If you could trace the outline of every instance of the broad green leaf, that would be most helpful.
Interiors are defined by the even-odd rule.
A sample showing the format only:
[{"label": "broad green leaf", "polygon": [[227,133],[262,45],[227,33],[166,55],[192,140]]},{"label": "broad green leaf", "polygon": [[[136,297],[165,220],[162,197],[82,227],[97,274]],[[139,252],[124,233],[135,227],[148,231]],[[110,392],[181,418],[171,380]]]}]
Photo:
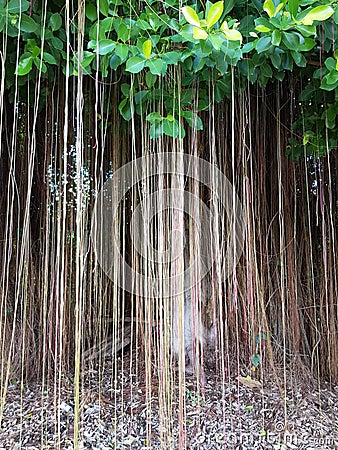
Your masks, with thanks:
[{"label": "broad green leaf", "polygon": [[92,4],[87,4],[85,8],[85,14],[88,19],[92,22],[93,22],[97,20],[97,11],[96,6],[95,6]]},{"label": "broad green leaf", "polygon": [[304,25],[300,24],[296,26],[296,30],[301,32],[301,34],[305,37],[307,37],[312,36],[316,34],[316,27],[313,25]]},{"label": "broad green leaf", "polygon": [[229,13],[233,8],[235,4],[235,0],[227,0],[225,5],[224,6],[223,14],[225,15]]},{"label": "broad green leaf", "polygon": [[203,125],[202,121],[198,115],[194,112],[190,110],[181,110],[181,116],[184,117],[187,122],[192,129],[197,130],[203,130]]},{"label": "broad green leaf", "polygon": [[330,57],[326,59],[324,63],[327,68],[329,71],[334,70],[336,70],[336,66],[337,62],[333,57]]},{"label": "broad green leaf", "polygon": [[299,0],[288,0],[289,10],[292,16],[295,17],[297,15],[298,11],[299,4]]},{"label": "broad green leaf", "polygon": [[[45,52],[43,54],[43,60],[49,64],[57,65],[58,64],[54,56],[49,53]],[[92,54],[91,55],[93,60],[94,55]],[[84,53],[88,53],[90,52],[86,52]]]},{"label": "broad green leaf", "polygon": [[103,16],[104,15],[106,18],[108,15],[109,9],[109,5],[108,0],[98,0],[99,6],[99,10]]},{"label": "broad green leaf", "polygon": [[122,100],[118,107],[119,111],[123,118],[127,121],[129,121],[133,115],[129,98],[126,98]]},{"label": "broad green leaf", "polygon": [[316,44],[314,39],[310,38],[305,38],[303,43],[302,44],[298,46],[298,50],[301,51],[309,51],[313,49]]},{"label": "broad green leaf", "polygon": [[209,36],[209,40],[214,48],[218,51],[220,50],[222,46],[225,41],[223,36],[220,34],[210,34]]},{"label": "broad green leaf", "polygon": [[134,56],[127,60],[126,66],[126,70],[132,73],[138,73],[144,68],[145,64],[145,60],[137,56]]},{"label": "broad green leaf", "polygon": [[223,0],[217,2],[211,6],[208,12],[206,19],[207,24],[208,28],[211,28],[220,18],[223,12],[223,9],[224,5]]},{"label": "broad green leaf", "polygon": [[204,40],[208,38],[208,33],[204,30],[200,28],[196,27],[194,27],[193,31],[193,35],[194,39],[199,39]]},{"label": "broad green leaf", "polygon": [[275,46],[279,46],[279,45],[281,41],[282,35],[280,31],[278,30],[274,30],[272,33],[271,39],[271,43]]},{"label": "broad green leaf", "polygon": [[322,5],[314,8],[310,11],[301,19],[301,23],[305,25],[312,25],[314,20],[315,21],[323,21],[327,19],[333,15],[334,11],[330,6],[326,5]]},{"label": "broad green leaf", "polygon": [[52,48],[58,50],[62,50],[63,48],[63,42],[58,38],[54,36],[50,39],[50,41],[49,42]]},{"label": "broad green leaf", "polygon": [[272,64],[275,68],[280,70],[281,68],[281,58],[280,54],[276,53],[272,53],[270,56],[270,57]]},{"label": "broad green leaf", "polygon": [[259,54],[269,49],[271,45],[271,37],[269,36],[264,36],[259,39],[256,44],[256,50],[258,54]]},{"label": "broad green leaf", "polygon": [[15,74],[21,76],[28,74],[32,69],[32,65],[33,59],[30,55],[29,57],[24,58],[19,61]]},{"label": "broad green leaf", "polygon": [[[38,27],[37,23],[30,17],[25,14],[22,14],[21,17],[20,26],[20,30],[23,32],[32,33],[36,31]],[[17,26],[19,23],[18,21],[18,23]]]},{"label": "broad green leaf", "polygon": [[297,66],[302,67],[306,67],[307,64],[306,59],[302,53],[295,51],[291,51],[291,54]]},{"label": "broad green leaf", "polygon": [[34,57],[33,60],[33,62],[37,69],[43,73],[46,73],[47,71],[47,67],[45,63],[39,58],[38,57]]},{"label": "broad green leaf", "polygon": [[8,4],[6,8],[7,12],[10,14],[16,14],[20,13],[25,12],[30,8],[30,2],[26,0],[11,0]]},{"label": "broad green leaf", "polygon": [[130,34],[129,29],[125,23],[123,22],[121,22],[117,30],[118,40],[120,40],[125,43],[129,38]]},{"label": "broad green leaf", "polygon": [[121,64],[121,60],[120,57],[115,54],[113,54],[110,59],[109,62],[110,67],[112,70],[116,70]]},{"label": "broad green leaf", "polygon": [[152,112],[146,116],[146,120],[150,122],[152,124],[158,123],[162,121],[163,119],[163,117],[157,112]]},{"label": "broad green leaf", "polygon": [[182,126],[178,121],[177,119],[172,120],[164,119],[163,122],[163,130],[165,135],[175,138],[181,137],[179,138],[184,138],[185,134],[184,128]]},{"label": "broad green leaf", "polygon": [[152,124],[149,131],[150,137],[152,139],[157,138],[163,135],[164,131],[163,128],[163,124],[161,121],[160,123]]},{"label": "broad green leaf", "polygon": [[163,62],[161,58],[153,58],[155,59],[151,59],[146,62],[146,65],[149,69],[152,74],[160,76],[162,74]]},{"label": "broad green leaf", "polygon": [[263,3],[263,8],[266,13],[267,13],[270,18],[274,16],[275,10],[275,6],[273,0],[265,0],[264,5]]},{"label": "broad green leaf", "polygon": [[149,95],[149,91],[147,90],[142,90],[138,92],[137,92],[135,96],[134,97],[134,101],[136,105],[140,105],[146,101]]},{"label": "broad green leaf", "polygon": [[233,29],[228,29],[230,30],[224,30],[223,33],[227,40],[232,41],[238,41],[242,42],[242,37],[241,33],[237,30]]},{"label": "broad green leaf", "polygon": [[168,64],[172,64],[176,65],[178,63],[180,56],[180,54],[179,53],[175,51],[170,51],[172,52],[165,53],[163,56],[163,60]]},{"label": "broad green leaf", "polygon": [[188,6],[186,6],[182,8],[182,12],[185,18],[188,23],[197,27],[200,27],[200,21],[196,12],[194,9]]},{"label": "broad green leaf", "polygon": [[153,87],[157,79],[157,76],[153,75],[149,70],[146,75],[146,82],[147,86],[149,89]]},{"label": "broad green leaf", "polygon": [[53,32],[58,30],[61,28],[62,24],[62,19],[60,14],[56,13],[55,13],[50,17],[49,22],[50,26]]},{"label": "broad green leaf", "polygon": [[110,39],[103,39],[98,42],[97,48],[96,50],[99,55],[106,55],[110,53],[115,49],[116,45],[114,41]]},{"label": "broad green leaf", "polygon": [[128,45],[124,44],[117,44],[115,50],[116,55],[120,58],[122,62],[126,60],[128,56],[129,52],[129,50]]},{"label": "broad green leaf", "polygon": [[282,37],[282,41],[288,49],[292,50],[297,51],[299,50],[301,45],[304,43],[304,39],[300,34],[293,32],[284,32]]},{"label": "broad green leaf", "polygon": [[142,45],[142,50],[143,54],[147,60],[149,58],[152,52],[152,43],[150,39],[147,39]]}]

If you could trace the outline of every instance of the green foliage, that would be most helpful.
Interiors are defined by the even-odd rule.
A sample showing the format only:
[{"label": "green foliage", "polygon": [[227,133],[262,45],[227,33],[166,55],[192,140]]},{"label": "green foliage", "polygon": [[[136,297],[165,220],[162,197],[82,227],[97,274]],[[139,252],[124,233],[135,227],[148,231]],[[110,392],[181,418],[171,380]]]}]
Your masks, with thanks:
[{"label": "green foliage", "polygon": [[[77,76],[80,69],[85,76],[99,72],[104,79],[112,71],[119,71],[127,81],[131,77],[139,77],[139,83],[131,82],[128,89],[123,89],[119,110],[124,119],[129,120],[136,114],[145,116],[149,124],[150,136],[155,138],[165,134],[174,138],[184,138],[186,126],[201,130],[203,125],[198,113],[210,108],[209,85],[213,86],[213,96],[218,103],[231,93],[231,67],[235,68],[235,90],[246,84],[246,80],[265,86],[268,82],[281,81],[287,71],[294,72],[305,80],[304,89],[307,93],[312,85],[320,94],[317,103],[304,105],[300,98],[299,110],[303,119],[294,123],[295,136],[290,142],[289,154],[296,160],[301,154],[312,152],[322,155],[327,132],[331,139],[329,149],[335,147],[337,103],[336,92],[338,85],[337,37],[338,7],[336,3],[313,0],[250,0],[244,4],[241,0],[235,0],[188,4],[183,5],[177,0],[160,1],[154,0],[141,6],[138,2],[117,0],[87,0],[85,6],[84,49],[77,49],[78,17],[76,11],[69,24],[58,0],[49,2],[45,23],[40,1],[31,3],[26,0],[1,0],[0,5],[0,31],[7,35],[6,88],[14,98],[14,74],[20,76],[20,86],[24,86],[28,79],[34,79],[36,71],[40,71],[43,79],[54,81],[59,67],[71,76]],[[171,79],[170,66],[179,66],[181,75],[179,93]],[[160,114],[152,110],[159,100],[163,101],[164,107]],[[18,64],[15,57],[18,37],[21,46]],[[315,116],[315,108],[324,110]],[[67,41],[67,28],[71,35]],[[199,85],[199,91],[192,87]]]}]

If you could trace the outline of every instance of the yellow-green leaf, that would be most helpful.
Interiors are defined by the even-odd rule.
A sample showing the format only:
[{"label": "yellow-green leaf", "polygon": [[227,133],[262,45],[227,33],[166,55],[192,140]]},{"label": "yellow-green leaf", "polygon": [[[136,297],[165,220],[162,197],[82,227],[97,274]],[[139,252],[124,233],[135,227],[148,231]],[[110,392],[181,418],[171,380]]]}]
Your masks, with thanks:
[{"label": "yellow-green leaf", "polygon": [[220,28],[222,31],[229,30],[228,24],[227,21],[224,21],[221,26]]},{"label": "yellow-green leaf", "polygon": [[204,30],[200,28],[194,27],[193,31],[193,35],[194,39],[200,39],[204,40],[208,38],[208,33]]},{"label": "yellow-green leaf", "polygon": [[224,6],[223,0],[217,2],[211,6],[208,12],[206,19],[208,28],[211,28],[220,18],[223,12]]},{"label": "yellow-green leaf", "polygon": [[272,30],[264,25],[259,25],[255,27],[256,30],[262,32],[269,32]]},{"label": "yellow-green leaf", "polygon": [[314,20],[323,21],[327,19],[333,15],[334,11],[330,6],[326,5],[322,5],[314,8],[307,13],[301,20],[301,23],[305,25],[312,25]]},{"label": "yellow-green leaf", "polygon": [[265,0],[264,5],[263,3],[263,8],[266,13],[267,13],[270,18],[274,16],[275,10],[275,8],[273,0]]},{"label": "yellow-green leaf", "polygon": [[143,54],[147,60],[149,58],[152,52],[152,43],[150,39],[149,39],[145,41],[142,46],[142,50]]},{"label": "yellow-green leaf", "polygon": [[227,40],[232,41],[238,41],[242,42],[242,37],[241,33],[237,30],[231,29],[227,30],[224,30],[223,32]]},{"label": "yellow-green leaf", "polygon": [[200,21],[196,12],[194,9],[188,6],[186,6],[182,8],[182,12],[187,22],[197,27],[200,27]]},{"label": "yellow-green leaf", "polygon": [[274,11],[274,15],[275,17],[282,8],[283,8],[284,4],[285,3],[280,3],[276,8],[275,13]]}]

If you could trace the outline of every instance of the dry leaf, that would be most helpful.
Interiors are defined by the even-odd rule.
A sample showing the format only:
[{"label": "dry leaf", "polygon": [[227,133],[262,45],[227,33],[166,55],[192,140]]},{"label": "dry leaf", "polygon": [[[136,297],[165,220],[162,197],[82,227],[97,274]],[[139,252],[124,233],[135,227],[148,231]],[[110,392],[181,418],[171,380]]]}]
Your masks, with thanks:
[{"label": "dry leaf", "polygon": [[260,388],[262,387],[261,383],[257,380],[254,380],[249,377],[238,376],[237,378],[240,383],[247,387],[252,388]]}]

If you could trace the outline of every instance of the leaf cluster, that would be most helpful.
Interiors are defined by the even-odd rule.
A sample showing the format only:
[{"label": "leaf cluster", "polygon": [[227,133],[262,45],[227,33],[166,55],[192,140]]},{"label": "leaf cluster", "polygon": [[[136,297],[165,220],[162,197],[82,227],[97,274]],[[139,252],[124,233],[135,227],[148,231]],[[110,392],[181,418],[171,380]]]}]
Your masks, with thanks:
[{"label": "leaf cluster", "polygon": [[[143,115],[149,123],[151,137],[156,138],[164,134],[176,138],[184,138],[187,125],[199,131],[204,128],[198,112],[211,108],[213,101],[219,102],[232,92],[232,67],[236,89],[240,89],[249,82],[264,86],[269,82],[282,81],[288,71],[304,78],[304,92],[298,100],[303,123],[296,121],[294,127],[302,136],[291,141],[289,153],[296,160],[305,150],[322,154],[323,148],[335,148],[336,117],[337,113],[338,61],[337,39],[338,9],[337,3],[325,4],[325,0],[250,0],[245,3],[241,0],[218,1],[214,3],[209,1],[183,5],[177,0],[150,0],[142,2],[115,0],[86,0],[84,25],[75,6],[68,11],[60,1],[49,2],[47,12],[43,10],[39,2],[31,3],[26,0],[0,0],[0,29],[7,42],[6,75],[5,80],[7,89],[12,93],[16,75],[22,87],[39,73],[45,80],[54,81],[60,69],[66,76],[90,75],[98,73],[105,79],[115,70],[123,75],[126,82],[121,85],[121,99],[119,110],[124,119],[130,120],[134,114]],[[318,105],[322,111],[316,118],[315,138],[310,132]],[[307,100],[311,87],[315,89],[317,100],[311,103]],[[324,140],[328,129],[330,133],[329,147]],[[79,34],[84,36],[84,49],[78,40]],[[18,60],[16,50],[18,41],[20,45],[20,55]],[[172,67],[180,68],[173,73]]]}]

